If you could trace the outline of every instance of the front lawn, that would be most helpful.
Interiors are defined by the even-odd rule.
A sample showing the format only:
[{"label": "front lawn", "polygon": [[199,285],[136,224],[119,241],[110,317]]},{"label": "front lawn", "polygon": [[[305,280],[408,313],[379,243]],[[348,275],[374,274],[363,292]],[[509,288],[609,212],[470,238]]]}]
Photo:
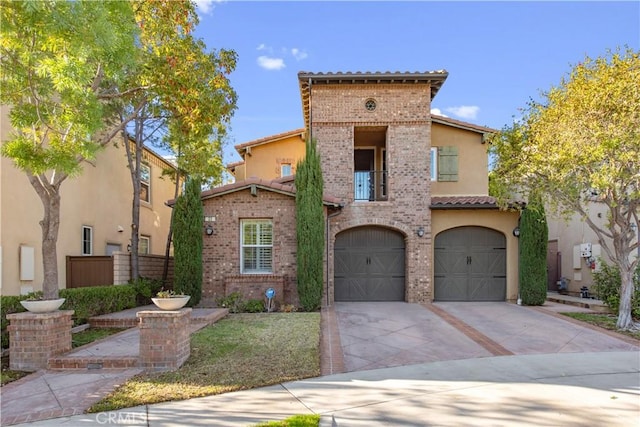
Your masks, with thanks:
[{"label": "front lawn", "polygon": [[320,313],[270,313],[250,314],[244,313],[231,315],[191,336],[191,357],[178,371],[159,374],[141,374],[131,379],[104,399],[90,408],[89,412],[107,411],[147,404],[186,399],[276,384],[299,379],[318,376],[320,372]]},{"label": "front lawn", "polygon": [[640,330],[621,331],[616,328],[617,316],[610,314],[599,314],[575,312],[560,313],[560,314],[609,330],[632,337],[633,338],[640,340]]}]

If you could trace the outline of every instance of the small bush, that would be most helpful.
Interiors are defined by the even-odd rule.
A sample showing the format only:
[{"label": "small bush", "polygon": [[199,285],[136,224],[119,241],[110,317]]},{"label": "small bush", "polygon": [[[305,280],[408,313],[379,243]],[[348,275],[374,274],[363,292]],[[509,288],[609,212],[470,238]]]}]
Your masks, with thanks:
[{"label": "small bush", "polygon": [[242,293],[237,292],[233,292],[227,296],[218,298],[216,299],[216,303],[219,307],[228,308],[230,313],[238,313],[243,311]]},{"label": "small bush", "polygon": [[1,331],[1,348],[5,349],[9,347],[9,334],[7,328],[9,322],[6,317],[6,315],[26,311],[19,301],[27,298],[26,294],[21,296],[1,296],[0,299]]},{"label": "small bush", "polygon": [[[593,272],[594,284],[594,289],[597,297],[605,303],[614,313],[618,313],[620,304],[620,298],[621,278],[619,270],[616,266],[607,264],[602,261],[600,271]],[[632,297],[631,309],[633,318],[640,318],[640,263],[633,278],[634,290]]]},{"label": "small bush", "polygon": [[280,306],[279,311],[288,313],[295,312],[297,311],[297,307],[295,305],[289,304],[283,304],[281,305]]},{"label": "small bush", "polygon": [[80,325],[86,323],[90,317],[120,311],[127,309],[136,307],[136,291],[132,285],[114,285],[108,286],[77,288],[60,290],[60,297],[66,299],[60,310],[74,310],[74,325]]},{"label": "small bush", "polygon": [[134,289],[136,293],[136,302],[137,306],[140,306],[152,304],[151,298],[157,295],[158,292],[164,289],[163,283],[160,279],[142,278],[137,278],[139,279],[131,280],[129,283]]},{"label": "small bush", "polygon": [[253,313],[260,313],[265,311],[265,305],[263,301],[259,299],[253,299],[246,301],[244,304],[244,312]]}]

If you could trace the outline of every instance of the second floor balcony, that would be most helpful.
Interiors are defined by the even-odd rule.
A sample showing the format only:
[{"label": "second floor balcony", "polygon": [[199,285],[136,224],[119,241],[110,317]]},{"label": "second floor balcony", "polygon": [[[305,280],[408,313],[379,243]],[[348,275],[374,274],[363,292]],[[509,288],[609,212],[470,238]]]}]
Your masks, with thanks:
[{"label": "second floor balcony", "polygon": [[354,174],[354,201],[386,201],[388,196],[387,189],[387,171],[356,171]]}]

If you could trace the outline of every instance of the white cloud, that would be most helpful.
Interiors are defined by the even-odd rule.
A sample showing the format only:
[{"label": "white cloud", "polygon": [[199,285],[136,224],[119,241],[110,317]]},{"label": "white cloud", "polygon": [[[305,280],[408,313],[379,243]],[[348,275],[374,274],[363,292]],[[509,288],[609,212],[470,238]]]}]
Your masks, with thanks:
[{"label": "white cloud", "polygon": [[280,70],[286,66],[282,58],[274,58],[266,56],[260,56],[256,59],[259,66],[267,70]]},{"label": "white cloud", "polygon": [[447,115],[443,114],[441,110],[438,108],[432,108],[431,110],[431,114],[437,115],[445,117],[449,117]]},{"label": "white cloud", "polygon": [[461,106],[457,107],[451,107],[444,109],[448,112],[452,113],[452,114],[465,119],[476,119],[480,108],[477,106]]},{"label": "white cloud", "polygon": [[297,48],[292,48],[291,50],[291,54],[293,55],[295,59],[299,61],[304,59],[307,58],[308,54],[304,51]]},{"label": "white cloud", "polygon": [[259,51],[264,50],[271,50],[263,43],[262,43],[255,49]]},{"label": "white cloud", "polygon": [[219,0],[195,0],[195,5],[196,3],[197,10],[203,14],[207,15],[212,13],[214,8],[214,3],[221,3],[221,1]]}]

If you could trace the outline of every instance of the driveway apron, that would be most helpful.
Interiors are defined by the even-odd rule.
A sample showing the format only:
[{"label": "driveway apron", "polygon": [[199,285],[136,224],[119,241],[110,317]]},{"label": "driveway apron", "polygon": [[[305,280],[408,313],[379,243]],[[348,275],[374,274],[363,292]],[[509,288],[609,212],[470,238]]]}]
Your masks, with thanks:
[{"label": "driveway apron", "polygon": [[506,355],[591,352],[640,351],[639,345],[614,334],[608,334],[589,327],[573,323],[543,309],[520,306],[503,302],[458,302],[436,303],[424,306],[400,302],[336,302],[335,310],[344,360],[345,371],[349,372],[440,361]]}]

